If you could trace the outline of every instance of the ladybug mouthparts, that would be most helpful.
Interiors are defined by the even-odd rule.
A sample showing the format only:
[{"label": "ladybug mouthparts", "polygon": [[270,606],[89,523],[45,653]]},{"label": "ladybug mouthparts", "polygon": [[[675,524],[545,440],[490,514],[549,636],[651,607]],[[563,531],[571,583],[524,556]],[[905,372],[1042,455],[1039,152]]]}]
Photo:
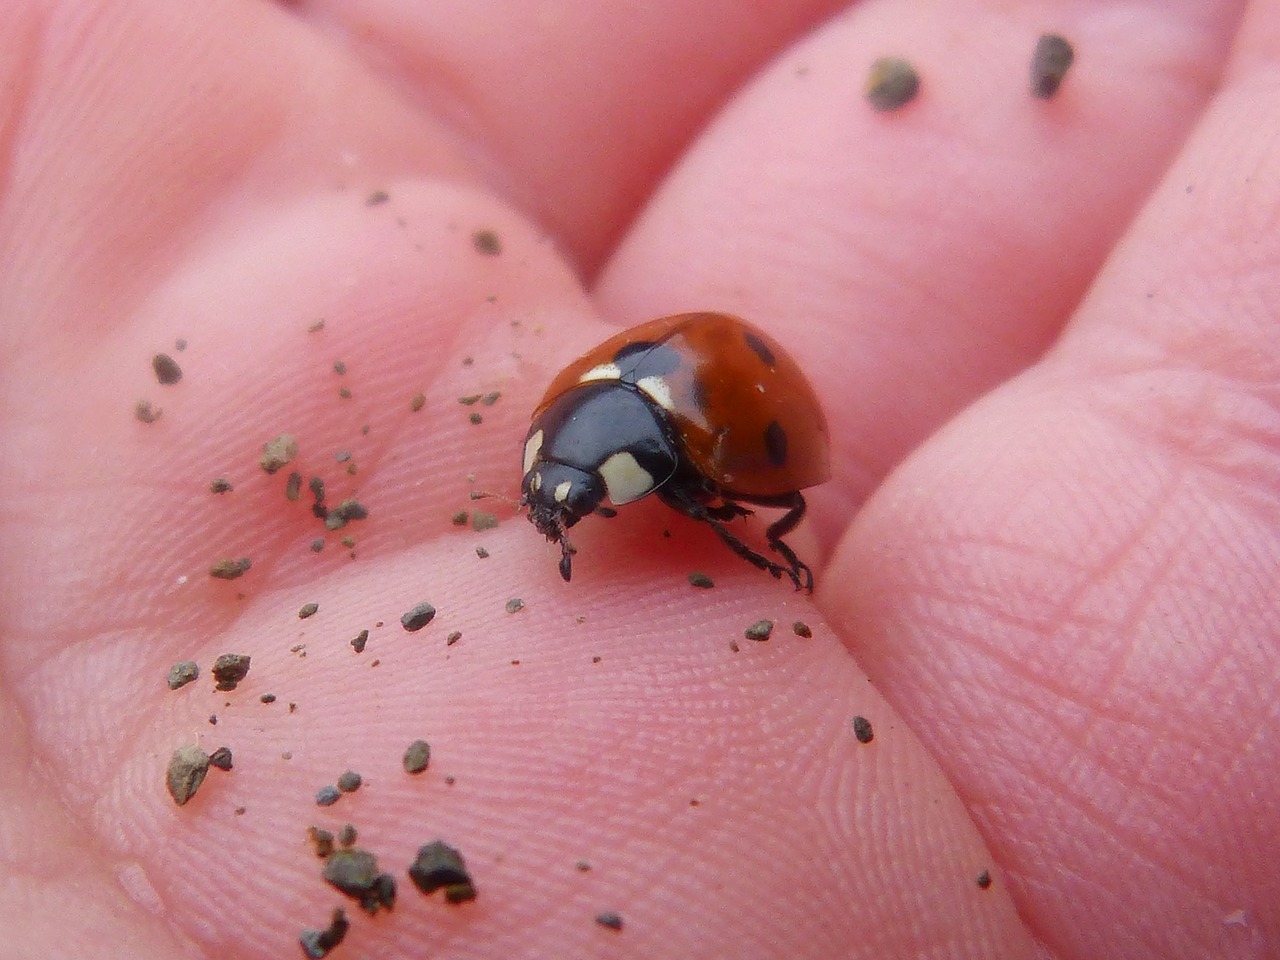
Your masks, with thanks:
[{"label": "ladybug mouthparts", "polygon": [[576,550],[565,534],[565,529],[577,522],[579,518],[557,507],[551,507],[545,504],[529,504],[526,499],[522,501],[529,506],[529,518],[539,532],[549,540],[560,544],[562,556],[558,566],[562,577],[566,582],[570,581],[572,572],[571,559]]},{"label": "ladybug mouthparts", "polygon": [[544,464],[526,476],[521,504],[529,509],[529,520],[547,539],[560,545],[562,554],[559,566],[560,575],[567,583],[571,578],[571,557],[576,551],[564,532],[584,516],[594,511],[603,497],[603,492],[596,478],[581,471],[558,464]]}]

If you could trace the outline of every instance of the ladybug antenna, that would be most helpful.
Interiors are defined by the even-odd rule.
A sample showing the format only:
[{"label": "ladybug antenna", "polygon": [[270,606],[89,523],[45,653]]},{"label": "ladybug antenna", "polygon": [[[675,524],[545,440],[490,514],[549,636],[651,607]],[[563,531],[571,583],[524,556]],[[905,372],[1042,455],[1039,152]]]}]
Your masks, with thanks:
[{"label": "ladybug antenna", "polygon": [[468,498],[472,500],[493,499],[498,499],[518,510],[525,505],[523,499],[517,500],[502,494],[483,491],[471,491]]}]

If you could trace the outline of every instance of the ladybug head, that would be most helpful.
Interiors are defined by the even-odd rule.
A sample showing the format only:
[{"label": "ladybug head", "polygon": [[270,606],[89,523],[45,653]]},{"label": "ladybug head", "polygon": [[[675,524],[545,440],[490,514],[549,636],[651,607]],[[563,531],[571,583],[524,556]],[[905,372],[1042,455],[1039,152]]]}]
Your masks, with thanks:
[{"label": "ladybug head", "polygon": [[575,551],[564,532],[585,516],[598,510],[605,493],[604,483],[598,474],[556,462],[540,461],[525,474],[522,484],[521,504],[528,506],[530,520],[547,539],[559,543],[562,553],[559,569],[564,581],[571,579],[571,556]]}]

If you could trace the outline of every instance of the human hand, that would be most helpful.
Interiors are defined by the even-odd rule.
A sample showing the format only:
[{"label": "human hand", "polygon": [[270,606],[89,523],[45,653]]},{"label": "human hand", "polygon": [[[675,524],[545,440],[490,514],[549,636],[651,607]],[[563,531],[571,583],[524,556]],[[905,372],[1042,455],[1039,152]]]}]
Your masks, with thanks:
[{"label": "human hand", "polygon": [[[1,11],[8,131],[0,308],[6,334],[3,781],[4,930],[11,957],[283,957],[344,898],[323,882],[305,828],[351,823],[402,887],[394,913],[353,919],[337,957],[1030,957],[1275,957],[1280,750],[1271,734],[1277,697],[1275,336],[1275,6],[1196,5],[1019,11],[870,3],[818,26],[837,4],[549,7],[10,3]],[[820,583],[812,600],[733,559],[710,534],[650,501],[575,528],[574,582],[559,581],[556,551],[518,516],[480,534],[450,523],[477,487],[515,493],[529,411],[556,370],[619,325],[701,307],[742,313],[786,343],[826,400],[836,468],[794,541]],[[441,836],[465,854],[480,897],[457,907],[420,897],[403,874],[417,846]],[[179,809],[162,789],[169,753],[189,742],[232,746],[236,764]],[[909,56],[924,77],[920,98],[898,114],[874,114],[861,98],[866,66],[883,53]],[[1049,28],[1074,39],[1079,58],[1055,101],[1030,100],[1024,74],[1034,37]],[[329,503],[355,494],[371,515],[331,533],[283,488],[290,470],[325,479]],[[206,666],[230,650],[253,655],[250,677],[234,694],[214,694]],[[258,468],[262,442],[295,434],[299,458],[273,477]],[[349,767],[367,783],[325,810],[312,795]],[[198,684],[172,693],[161,684],[170,663],[189,657],[206,668]],[[432,742],[432,767],[410,779],[399,755],[418,736]],[[439,610],[426,629],[406,634],[396,619],[421,599]],[[230,584],[207,576],[214,560],[245,555],[254,566]],[[183,381],[160,387],[149,366],[157,351],[179,360]],[[767,644],[742,640],[742,627],[766,616],[780,624]],[[139,397],[164,411],[152,424],[133,418]],[[857,743],[852,716],[871,719],[876,740]],[[713,591],[689,588],[689,570],[712,573]],[[621,932],[593,921],[604,910],[622,914]],[[456,399],[499,392],[491,407]]]}]

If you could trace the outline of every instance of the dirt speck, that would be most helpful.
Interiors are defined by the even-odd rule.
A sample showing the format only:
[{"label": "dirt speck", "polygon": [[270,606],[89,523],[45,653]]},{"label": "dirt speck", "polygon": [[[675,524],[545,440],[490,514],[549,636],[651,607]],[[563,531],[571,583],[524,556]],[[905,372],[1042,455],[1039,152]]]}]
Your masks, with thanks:
[{"label": "dirt speck", "polygon": [[437,611],[431,603],[423,601],[404,613],[401,618],[402,627],[408,632],[415,632],[427,626],[434,618]]},{"label": "dirt speck", "polygon": [[1074,50],[1070,42],[1063,37],[1055,34],[1045,34],[1039,37],[1033,55],[1030,68],[1030,89],[1033,97],[1047,100],[1055,96],[1074,60]]},{"label": "dirt speck", "polygon": [[166,786],[175,803],[179,806],[185,805],[195,794],[205,779],[211,758],[196,745],[186,745],[175,750],[170,760],[166,774]]},{"label": "dirt speck", "polygon": [[499,234],[491,229],[479,229],[472,234],[472,242],[475,249],[482,254],[489,256],[496,256],[501,254],[502,246]]},{"label": "dirt speck", "polygon": [[419,738],[409,745],[404,754],[403,763],[405,771],[410,774],[418,774],[428,769],[430,758],[430,747],[428,742]]},{"label": "dirt speck", "polygon": [[248,674],[250,668],[251,656],[239,654],[223,654],[216,659],[212,669],[212,674],[215,681],[216,689],[220,691],[230,691],[235,690],[237,686]]},{"label": "dirt speck", "polygon": [[156,353],[152,359],[152,367],[159,383],[163,385],[174,385],[181,381],[183,375],[180,367],[176,360],[166,353]]},{"label": "dirt speck", "polygon": [[304,929],[299,939],[304,955],[310,960],[324,960],[333,949],[342,943],[349,928],[349,923],[342,908],[334,908],[329,926],[322,930]]},{"label": "dirt speck", "polygon": [[918,75],[912,65],[904,59],[896,57],[882,57],[873,62],[865,89],[866,99],[877,112],[890,112],[903,107],[917,96],[920,84]]},{"label": "dirt speck", "polygon": [[414,862],[408,869],[409,877],[423,893],[429,895],[440,889],[444,890],[446,901],[456,904],[475,899],[477,892],[470,875],[466,869],[464,859],[459,851],[440,840],[421,846]]},{"label": "dirt speck", "polygon": [[292,434],[283,434],[278,437],[263,444],[262,448],[263,453],[258,463],[267,474],[273,474],[292,461],[298,455],[299,445]]},{"label": "dirt speck", "polygon": [[171,667],[166,680],[168,687],[172,690],[176,690],[197,679],[199,675],[199,667],[195,661],[182,661],[176,663]]}]

